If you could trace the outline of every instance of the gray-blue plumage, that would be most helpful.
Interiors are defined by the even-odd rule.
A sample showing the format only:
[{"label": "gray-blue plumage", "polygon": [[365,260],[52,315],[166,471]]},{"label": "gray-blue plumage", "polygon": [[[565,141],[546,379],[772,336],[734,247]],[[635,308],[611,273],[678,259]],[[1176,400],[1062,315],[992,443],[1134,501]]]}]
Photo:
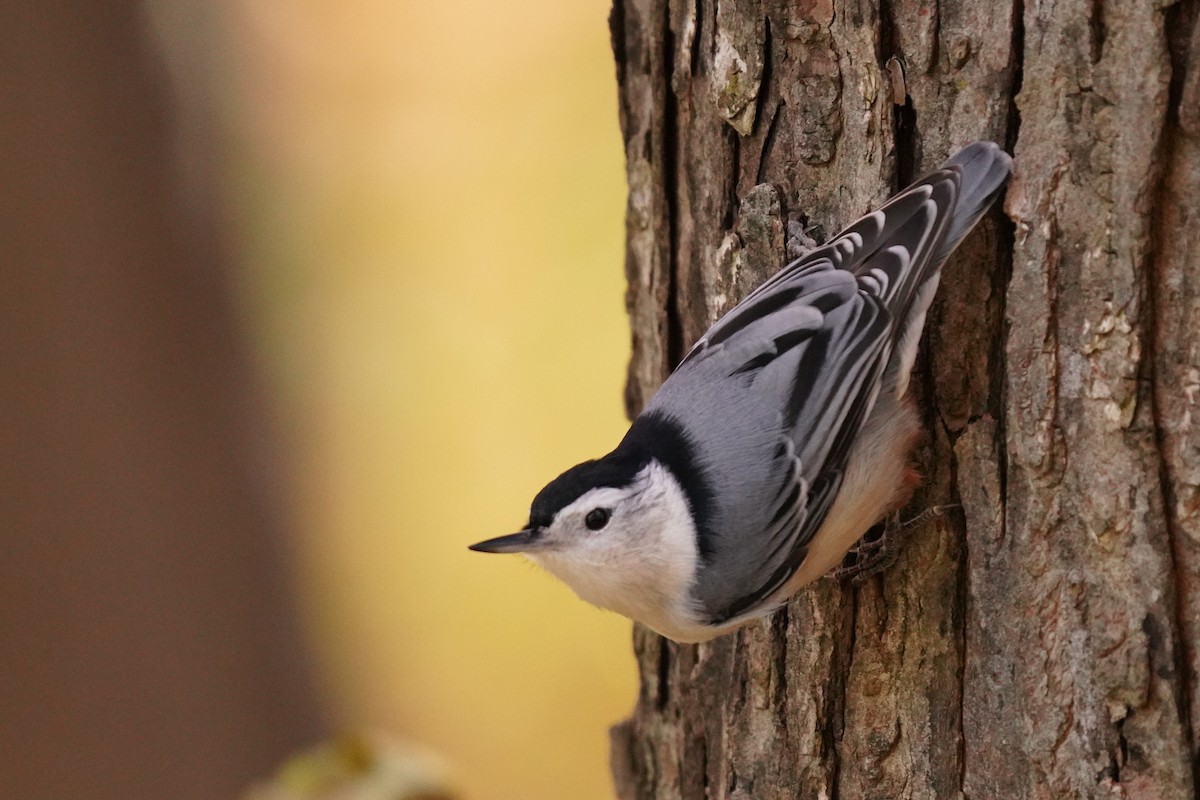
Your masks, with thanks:
[{"label": "gray-blue plumage", "polygon": [[883,391],[903,395],[926,311],[934,293],[941,264],[1001,191],[1011,170],[1011,159],[993,143],[979,141],[958,152],[939,169],[769,279],[707,331],[651,400],[644,413],[677,420],[695,449],[694,457],[714,499],[706,519],[697,519],[707,554],[696,583],[696,597],[713,624],[742,615],[770,597],[795,572],[838,492],[852,444]]}]

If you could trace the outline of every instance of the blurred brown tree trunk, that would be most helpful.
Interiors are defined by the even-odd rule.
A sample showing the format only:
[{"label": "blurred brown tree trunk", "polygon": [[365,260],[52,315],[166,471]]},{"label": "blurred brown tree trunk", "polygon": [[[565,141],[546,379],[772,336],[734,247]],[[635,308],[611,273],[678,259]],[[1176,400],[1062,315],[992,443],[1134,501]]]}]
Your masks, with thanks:
[{"label": "blurred brown tree trunk", "polygon": [[321,728],[286,590],[274,449],[226,288],[228,270],[201,196],[184,203],[173,144],[194,137],[173,111],[166,76],[137,2],[70,3],[0,3],[0,537],[0,797],[15,800],[86,798],[100,800],[209,800],[236,797],[251,779],[267,775],[287,752],[320,736]]},{"label": "blurred brown tree trunk", "polygon": [[1195,798],[1200,716],[1200,429],[1200,241],[1200,3],[1110,0],[910,2],[701,0],[616,0],[612,16],[629,184],[627,272],[635,344],[627,397],[635,412],[703,328],[783,261],[786,223],[793,216],[831,233],[973,138],[992,138],[1014,150],[1018,166],[1003,212],[995,210],[948,265],[923,346],[916,382],[930,434],[918,457],[927,481],[910,508],[961,502],[962,512],[911,532],[896,566],[857,589],[821,581],[772,618],[704,646],[677,646],[640,629],[635,636],[642,686],[635,715],[613,731],[614,770],[622,798],[1187,798]]}]

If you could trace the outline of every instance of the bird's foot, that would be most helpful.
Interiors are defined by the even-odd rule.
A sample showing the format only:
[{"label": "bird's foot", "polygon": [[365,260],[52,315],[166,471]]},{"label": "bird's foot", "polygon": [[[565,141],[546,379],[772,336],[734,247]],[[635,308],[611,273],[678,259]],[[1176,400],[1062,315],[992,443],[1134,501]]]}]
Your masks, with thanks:
[{"label": "bird's foot", "polygon": [[959,504],[944,504],[930,507],[910,519],[901,522],[898,511],[889,518],[871,527],[848,553],[842,565],[828,573],[828,577],[840,581],[848,580],[857,585],[890,567],[896,560],[904,534],[925,523],[942,516],[950,509],[957,508]]}]

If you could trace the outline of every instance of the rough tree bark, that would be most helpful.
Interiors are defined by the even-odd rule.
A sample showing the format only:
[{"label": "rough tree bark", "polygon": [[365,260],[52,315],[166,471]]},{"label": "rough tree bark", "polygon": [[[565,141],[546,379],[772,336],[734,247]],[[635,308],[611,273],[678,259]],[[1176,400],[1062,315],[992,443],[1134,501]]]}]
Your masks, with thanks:
[{"label": "rough tree bark", "polygon": [[703,646],[677,646],[639,628],[634,635],[642,686],[635,714],[613,731],[613,765],[622,798],[1195,798],[1200,707],[1200,430],[1192,425],[1200,384],[1200,3],[1115,0],[916,0],[906,3],[847,0],[617,0],[611,17],[629,181],[627,273],[634,342],[627,403],[634,413],[702,329],[782,263],[789,218],[831,233],[973,138],[993,138],[1015,152],[1017,168],[1003,211],[995,210],[947,266],[914,378],[930,435],[916,457],[927,481],[910,508],[961,502],[961,511],[911,533],[894,568],[856,589],[821,580],[770,619]]}]

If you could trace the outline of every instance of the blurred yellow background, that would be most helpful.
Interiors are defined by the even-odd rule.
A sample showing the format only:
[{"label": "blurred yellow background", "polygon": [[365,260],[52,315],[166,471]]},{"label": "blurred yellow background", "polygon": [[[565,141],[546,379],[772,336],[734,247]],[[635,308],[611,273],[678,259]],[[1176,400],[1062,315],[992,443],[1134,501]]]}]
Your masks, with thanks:
[{"label": "blurred yellow background", "polygon": [[377,727],[431,747],[449,760],[469,799],[608,798],[607,727],[631,711],[636,689],[628,621],[585,605],[547,575],[516,557],[469,553],[467,543],[518,529],[535,492],[562,469],[611,449],[624,431],[621,394],[629,343],[623,304],[623,172],[614,74],[607,27],[608,0],[562,3],[555,0],[333,3],[231,0],[224,28],[232,38],[233,103],[225,112],[233,143],[229,202],[241,231],[242,277],[264,362],[281,395],[300,490],[298,580],[321,680],[336,720],[346,728]]}]

